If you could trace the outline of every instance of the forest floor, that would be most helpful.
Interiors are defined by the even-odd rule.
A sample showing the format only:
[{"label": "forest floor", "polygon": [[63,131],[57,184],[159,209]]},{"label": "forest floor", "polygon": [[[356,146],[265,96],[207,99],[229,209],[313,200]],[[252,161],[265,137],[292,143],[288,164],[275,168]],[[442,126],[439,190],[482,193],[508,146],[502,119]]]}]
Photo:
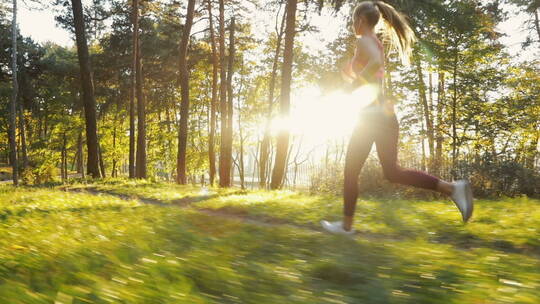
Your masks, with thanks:
[{"label": "forest floor", "polygon": [[245,191],[238,189],[205,188],[141,181],[111,179],[100,182],[40,187],[18,187],[0,184],[0,303],[540,303],[540,201],[524,198],[477,201],[472,223],[461,224],[459,213],[450,201],[372,200],[359,201],[355,227],[358,232],[354,237],[335,236],[323,232],[318,224],[321,219],[337,220],[341,213],[341,198],[333,196],[315,196],[287,191]]}]

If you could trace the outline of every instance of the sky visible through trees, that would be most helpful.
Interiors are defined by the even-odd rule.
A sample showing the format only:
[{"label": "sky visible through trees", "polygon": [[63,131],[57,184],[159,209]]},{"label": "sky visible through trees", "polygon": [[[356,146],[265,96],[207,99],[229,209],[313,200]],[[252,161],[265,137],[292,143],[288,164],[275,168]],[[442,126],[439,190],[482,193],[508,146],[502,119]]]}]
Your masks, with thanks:
[{"label": "sky visible through trees", "polygon": [[[47,41],[51,41],[64,46],[72,45],[73,41],[70,37],[68,32],[56,26],[54,19],[54,12],[50,9],[43,9],[41,6],[28,1],[21,3],[19,8],[20,12],[19,25],[22,34],[31,37],[36,41],[42,43]],[[508,19],[499,25],[500,30],[508,36],[503,38],[504,44],[510,48],[511,54],[519,55],[519,59],[531,59],[534,54],[533,50],[524,51],[520,44],[525,41],[526,31],[522,29],[526,16],[513,6],[509,6],[508,10],[512,13]],[[320,33],[309,33],[305,39],[308,46],[317,50],[325,48],[325,43],[321,43],[321,39],[331,40],[338,32],[345,23],[346,13],[342,12],[337,16],[333,15],[330,9],[324,9],[321,16],[315,15],[311,16],[313,24],[319,29]],[[268,31],[274,16],[267,14],[253,14],[250,18],[258,24],[259,31],[259,35],[264,36],[266,31]]]}]

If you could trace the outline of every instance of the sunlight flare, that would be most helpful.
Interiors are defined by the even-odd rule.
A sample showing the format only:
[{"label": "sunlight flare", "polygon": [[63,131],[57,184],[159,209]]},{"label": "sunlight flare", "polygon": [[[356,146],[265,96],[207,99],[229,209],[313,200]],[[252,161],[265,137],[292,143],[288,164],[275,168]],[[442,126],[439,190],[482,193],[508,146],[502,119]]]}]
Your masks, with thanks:
[{"label": "sunlight flare", "polygon": [[375,100],[379,92],[376,86],[372,85],[365,85],[349,93],[342,91],[333,91],[327,94],[322,94],[319,88],[315,87],[308,87],[299,89],[293,93],[291,105],[291,114],[287,117],[278,116],[271,122],[271,130],[274,135],[281,131],[287,130],[294,136],[302,136],[308,140],[313,144],[321,144],[329,140],[336,139],[348,136],[351,132],[358,119],[360,111]]}]

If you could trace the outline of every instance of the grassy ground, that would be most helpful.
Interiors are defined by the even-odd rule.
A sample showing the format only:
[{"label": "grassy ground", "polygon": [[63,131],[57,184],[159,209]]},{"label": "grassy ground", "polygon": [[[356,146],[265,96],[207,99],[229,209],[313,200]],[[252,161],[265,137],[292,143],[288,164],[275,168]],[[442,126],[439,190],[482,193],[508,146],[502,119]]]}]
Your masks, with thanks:
[{"label": "grassy ground", "polygon": [[[0,185],[0,303],[377,303],[538,303],[540,299],[540,202],[528,199],[478,201],[472,223],[464,225],[459,222],[459,215],[450,202],[380,201],[362,201],[358,204],[356,229],[361,232],[353,239],[320,233],[317,223],[321,218],[336,219],[341,212],[341,200],[335,197],[311,196],[290,192],[245,191],[208,189],[137,181],[111,180],[95,184],[81,184],[52,188],[17,188]],[[141,203],[137,198],[164,203],[165,207]],[[208,215],[200,210],[214,210],[217,215]]]}]

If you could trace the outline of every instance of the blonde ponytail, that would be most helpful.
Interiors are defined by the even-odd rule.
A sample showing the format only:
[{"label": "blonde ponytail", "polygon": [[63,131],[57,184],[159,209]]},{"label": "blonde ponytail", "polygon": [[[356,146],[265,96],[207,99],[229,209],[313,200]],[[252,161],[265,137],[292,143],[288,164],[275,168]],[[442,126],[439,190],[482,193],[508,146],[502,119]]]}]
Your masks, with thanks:
[{"label": "blonde ponytail", "polygon": [[408,63],[412,53],[412,45],[416,40],[414,33],[404,15],[399,12],[392,6],[382,1],[373,1],[374,5],[378,8],[385,22],[386,26],[385,33],[390,41],[392,47],[396,49],[403,63]]},{"label": "blonde ponytail", "polygon": [[408,63],[412,50],[412,45],[416,39],[414,33],[404,15],[399,12],[392,6],[382,1],[364,1],[355,8],[353,15],[353,20],[355,24],[359,17],[364,17],[368,24],[374,27],[379,22],[381,15],[384,21],[384,27],[383,34],[390,43],[391,48],[397,51],[403,63]]}]

